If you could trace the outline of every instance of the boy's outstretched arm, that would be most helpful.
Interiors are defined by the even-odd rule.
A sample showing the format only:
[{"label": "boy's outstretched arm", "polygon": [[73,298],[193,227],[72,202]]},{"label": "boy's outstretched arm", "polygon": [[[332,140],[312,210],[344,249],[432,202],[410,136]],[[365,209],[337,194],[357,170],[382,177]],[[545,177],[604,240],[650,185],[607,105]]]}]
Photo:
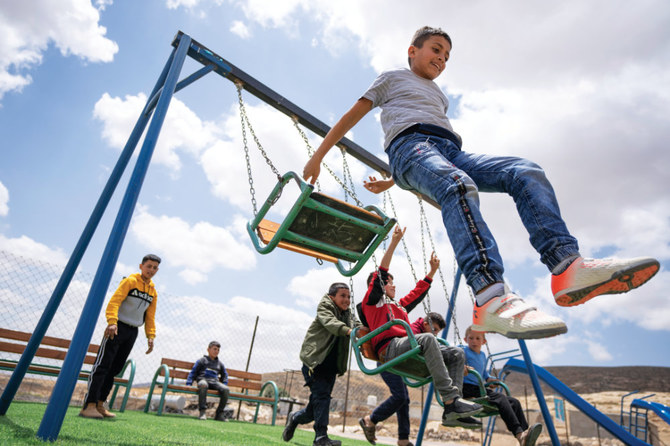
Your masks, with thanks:
[{"label": "boy's outstretched arm", "polygon": [[345,136],[345,134],[359,122],[372,108],[372,101],[365,98],[360,98],[352,107],[349,111],[345,113],[335,125],[330,130],[314,154],[306,164],[303,170],[303,178],[313,184],[316,182],[320,172],[320,165],[323,159],[330,149]]},{"label": "boy's outstretched arm", "polygon": [[402,229],[397,225],[396,225],[389,244],[387,249],[382,259],[379,267],[388,270],[395,250],[400,241],[404,235],[406,227]]}]

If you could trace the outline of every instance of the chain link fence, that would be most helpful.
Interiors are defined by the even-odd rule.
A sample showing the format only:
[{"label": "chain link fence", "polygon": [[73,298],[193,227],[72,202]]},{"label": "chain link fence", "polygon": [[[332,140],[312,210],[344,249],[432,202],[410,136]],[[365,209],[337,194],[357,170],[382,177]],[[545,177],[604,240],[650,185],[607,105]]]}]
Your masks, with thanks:
[{"label": "chain link fence", "polygon": [[[309,397],[300,369],[299,352],[307,327],[275,323],[249,314],[233,313],[225,305],[199,297],[181,297],[161,292],[159,288],[156,319],[157,335],[154,351],[148,356],[145,336],[141,330],[130,357],[135,360],[137,368],[132,394],[138,400],[136,405],[129,404],[129,408],[142,408],[150,382],[163,357],[190,361],[194,361],[204,354],[209,341],[217,339],[222,345],[220,357],[226,367],[263,374],[263,380],[273,380],[279,388],[281,398],[295,400],[293,408],[306,404]],[[0,314],[0,327],[32,333],[47,304],[64,267],[0,250],[0,304],[4,310]],[[351,365],[352,372],[337,379],[331,407],[331,425],[358,425],[358,420],[389,396],[388,388],[379,377],[366,375],[359,371],[353,358]],[[47,331],[48,336],[71,339],[78,322],[94,276],[91,272],[77,271]],[[16,399],[47,402],[56,379],[27,373]],[[106,325],[104,310],[109,299],[123,277],[113,277],[102,307],[91,342],[99,345]],[[424,398],[422,389],[410,389],[412,418],[420,419]],[[73,405],[82,404],[87,383],[80,381],[71,401]],[[0,370],[0,387],[4,389],[11,372]],[[21,355],[1,352],[1,359],[18,360]],[[60,361],[36,358],[33,362],[60,365]],[[280,415],[285,416],[289,409],[289,402],[280,404]],[[395,435],[394,416],[387,425],[391,435]],[[234,402],[228,406],[239,409],[238,404]]]}]

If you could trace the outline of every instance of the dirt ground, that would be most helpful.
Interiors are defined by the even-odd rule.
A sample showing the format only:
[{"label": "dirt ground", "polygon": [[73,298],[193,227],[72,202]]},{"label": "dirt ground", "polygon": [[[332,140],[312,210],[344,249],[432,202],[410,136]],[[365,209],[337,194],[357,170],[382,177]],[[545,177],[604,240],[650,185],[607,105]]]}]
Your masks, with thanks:
[{"label": "dirt ground", "polygon": [[[445,428],[440,426],[438,422],[429,422],[425,432],[423,444],[427,446],[439,445],[476,445],[482,443],[482,433],[478,430],[469,430],[458,428]],[[27,401],[47,401],[55,381],[49,379],[26,377],[16,396],[16,400]],[[618,416],[621,411],[621,397],[627,393],[622,391],[608,391],[579,395],[602,412]],[[599,446],[622,445],[616,440],[593,437],[579,437],[572,434],[568,437],[564,425],[555,422],[557,434],[562,444],[568,444],[568,438],[570,446]],[[342,414],[331,414],[331,424],[329,431],[336,435],[355,438],[364,438],[356,415],[348,413],[346,428],[342,432]],[[670,426],[650,411],[649,416],[651,439],[654,445],[670,446]],[[397,427],[394,417],[386,421],[378,424],[377,436],[379,440],[377,444],[396,445],[395,437]],[[132,388],[127,410],[143,410],[148,388]],[[491,444],[498,446],[514,446],[518,444],[512,436],[504,431],[502,420],[498,419],[495,425],[503,431],[496,433]],[[234,409],[236,418],[239,410],[239,419],[251,422],[255,408],[245,403],[238,405],[238,401],[231,401],[227,407]],[[81,404],[86,390],[86,382],[79,382],[76,387],[71,404]],[[670,392],[657,392],[647,400],[670,406]],[[183,411],[195,416],[197,412],[196,396],[187,396],[187,403]],[[261,423],[271,423],[271,410],[266,406],[262,406],[259,417]],[[531,414],[539,412],[539,406],[533,398],[528,398],[528,408]],[[550,439],[545,430],[537,443],[538,446],[551,445]],[[10,375],[2,373],[0,377],[0,391],[3,390]],[[633,398],[642,398],[649,393],[642,393],[626,398],[625,406],[629,405]],[[413,429],[410,438],[415,440],[419,424],[413,421]],[[277,416],[277,424],[282,425],[285,421],[285,416]],[[575,409],[566,403],[566,409],[570,412]],[[553,405],[548,401],[549,409],[553,410]],[[214,410],[212,402],[211,416]],[[303,428],[310,429],[310,425]],[[118,397],[117,407],[120,401]]]}]

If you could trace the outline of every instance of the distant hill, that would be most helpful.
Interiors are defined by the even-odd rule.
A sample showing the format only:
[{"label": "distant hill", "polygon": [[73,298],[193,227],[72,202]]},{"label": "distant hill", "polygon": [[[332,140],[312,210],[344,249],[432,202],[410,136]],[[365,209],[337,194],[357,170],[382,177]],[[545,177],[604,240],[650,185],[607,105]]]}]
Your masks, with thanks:
[{"label": "distant hill", "polygon": [[[567,366],[545,367],[545,369],[578,394],[589,393],[596,393],[608,391],[631,391],[638,390],[642,392],[670,392],[670,367],[631,366],[621,367],[589,367]],[[525,385],[529,385],[530,381],[527,376],[513,372],[505,379],[512,392],[519,391]]]},{"label": "distant hill", "polygon": [[[643,393],[670,392],[670,367],[629,366],[625,367],[592,367],[558,366],[545,369],[578,394],[597,393],[611,391],[629,392],[637,390]],[[388,389],[379,376],[368,376],[358,371],[354,371],[350,378],[350,398],[360,400],[364,399],[369,395],[377,395],[379,402],[388,395]],[[308,399],[309,393],[307,388],[303,387],[304,382],[301,373],[294,373],[293,378],[288,380],[289,376],[286,372],[264,373],[264,379],[272,379],[280,386],[291,390],[291,396],[304,400]],[[523,395],[525,386],[529,393],[533,393],[532,386],[527,375],[512,372],[505,380],[513,394]],[[346,375],[337,380],[333,394],[333,398],[344,398],[346,391]],[[410,397],[414,400],[420,400],[420,389],[410,389]],[[553,392],[543,385],[543,390],[547,396]]]}]

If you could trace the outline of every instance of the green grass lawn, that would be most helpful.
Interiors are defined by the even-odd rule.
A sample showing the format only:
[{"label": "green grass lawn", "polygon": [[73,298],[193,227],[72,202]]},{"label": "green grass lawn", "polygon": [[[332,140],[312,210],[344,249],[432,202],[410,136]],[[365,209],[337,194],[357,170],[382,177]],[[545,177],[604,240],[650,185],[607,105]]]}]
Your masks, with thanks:
[{"label": "green grass lawn", "polygon": [[[202,421],[190,416],[167,414],[156,416],[154,412],[147,414],[137,411],[116,412],[117,416],[114,420],[93,420],[78,417],[79,407],[69,407],[57,441],[51,444],[64,445],[220,445],[253,446],[288,445],[311,446],[314,438],[314,432],[297,429],[291,443],[282,442],[283,425],[274,426],[235,421],[221,422],[213,420]],[[46,444],[35,437],[47,405],[39,403],[13,402],[5,416],[0,416],[0,445],[35,445]],[[337,437],[333,431],[331,438],[343,440],[345,445],[369,445],[366,441]]]}]

